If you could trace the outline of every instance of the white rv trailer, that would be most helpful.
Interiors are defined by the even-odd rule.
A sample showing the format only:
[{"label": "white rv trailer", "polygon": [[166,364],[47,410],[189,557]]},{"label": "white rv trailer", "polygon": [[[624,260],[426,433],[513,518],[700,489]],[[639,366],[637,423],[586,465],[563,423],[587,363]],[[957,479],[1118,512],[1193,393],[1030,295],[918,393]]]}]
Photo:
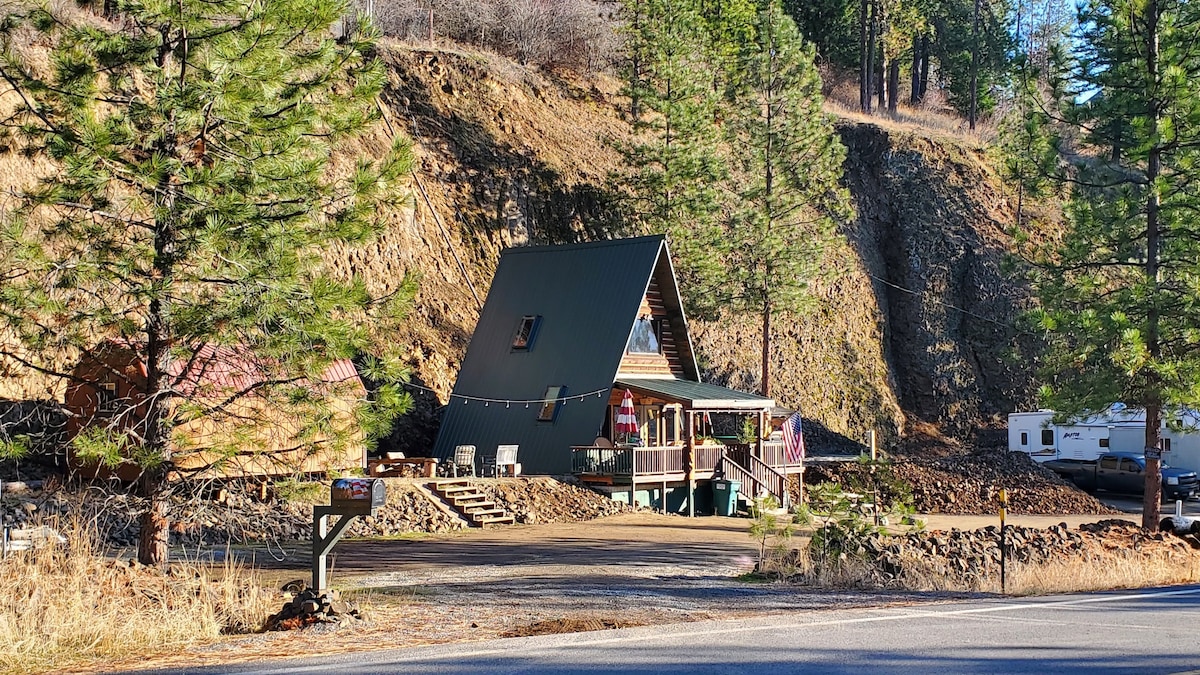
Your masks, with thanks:
[{"label": "white rv trailer", "polygon": [[[1009,450],[1026,453],[1039,462],[1057,459],[1093,460],[1105,452],[1144,452],[1145,418],[1144,411],[1115,404],[1103,413],[1058,426],[1053,423],[1054,412],[1049,410],[1013,413],[1008,416]],[[1182,429],[1173,431],[1164,421],[1162,430],[1164,459],[1172,466],[1200,471],[1200,412],[1187,411],[1179,416]]]}]

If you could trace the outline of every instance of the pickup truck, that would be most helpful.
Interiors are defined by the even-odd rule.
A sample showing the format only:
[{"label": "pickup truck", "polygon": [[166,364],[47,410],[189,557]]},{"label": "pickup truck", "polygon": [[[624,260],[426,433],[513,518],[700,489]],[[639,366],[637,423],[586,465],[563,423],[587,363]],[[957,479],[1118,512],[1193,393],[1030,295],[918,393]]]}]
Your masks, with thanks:
[{"label": "pickup truck", "polygon": [[[1047,461],[1043,465],[1086,491],[1101,490],[1120,493],[1140,494],[1144,493],[1145,473],[1145,460],[1143,455],[1129,452],[1104,453],[1096,461],[1066,460]],[[1200,480],[1195,472],[1171,467],[1163,463],[1161,467],[1163,496],[1169,500],[1188,499],[1200,492]]]}]

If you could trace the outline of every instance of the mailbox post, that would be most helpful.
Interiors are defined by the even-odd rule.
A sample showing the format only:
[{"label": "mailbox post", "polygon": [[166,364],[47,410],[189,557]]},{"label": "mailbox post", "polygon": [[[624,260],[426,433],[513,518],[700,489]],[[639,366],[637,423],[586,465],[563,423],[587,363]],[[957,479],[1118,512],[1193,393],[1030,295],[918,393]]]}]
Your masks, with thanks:
[{"label": "mailbox post", "polygon": [[[354,518],[361,515],[374,516],[378,508],[386,503],[386,487],[382,479],[349,478],[335,480],[331,486],[330,506],[313,506],[312,583],[312,588],[321,591],[327,590],[327,556]],[[329,515],[341,515],[339,519],[329,531],[328,519]]]}]

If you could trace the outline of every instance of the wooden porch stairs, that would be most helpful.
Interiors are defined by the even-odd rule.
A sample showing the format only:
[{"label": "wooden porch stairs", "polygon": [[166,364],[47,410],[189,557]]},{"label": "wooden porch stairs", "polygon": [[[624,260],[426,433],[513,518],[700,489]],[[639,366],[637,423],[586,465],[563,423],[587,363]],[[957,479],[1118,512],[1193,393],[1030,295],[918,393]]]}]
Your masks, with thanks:
[{"label": "wooden porch stairs", "polygon": [[787,488],[788,483],[787,476],[755,457],[747,451],[733,451],[723,454],[717,468],[719,473],[726,478],[737,481],[742,485],[739,494],[739,501],[744,500],[749,503],[757,496],[768,494],[773,497],[779,507],[790,508],[790,501]]},{"label": "wooden porch stairs", "polygon": [[487,525],[514,524],[515,518],[500,508],[491,500],[468,478],[438,480],[430,486],[434,493],[455,510],[469,523],[476,528]]}]

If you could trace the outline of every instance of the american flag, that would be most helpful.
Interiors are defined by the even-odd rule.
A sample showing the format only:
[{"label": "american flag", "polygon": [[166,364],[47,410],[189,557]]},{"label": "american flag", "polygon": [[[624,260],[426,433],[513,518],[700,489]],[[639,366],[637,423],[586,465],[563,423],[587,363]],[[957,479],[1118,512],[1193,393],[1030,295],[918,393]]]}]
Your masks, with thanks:
[{"label": "american flag", "polygon": [[800,463],[805,456],[805,448],[802,427],[802,417],[800,412],[794,412],[783,424],[782,429],[786,455],[788,463]]}]

